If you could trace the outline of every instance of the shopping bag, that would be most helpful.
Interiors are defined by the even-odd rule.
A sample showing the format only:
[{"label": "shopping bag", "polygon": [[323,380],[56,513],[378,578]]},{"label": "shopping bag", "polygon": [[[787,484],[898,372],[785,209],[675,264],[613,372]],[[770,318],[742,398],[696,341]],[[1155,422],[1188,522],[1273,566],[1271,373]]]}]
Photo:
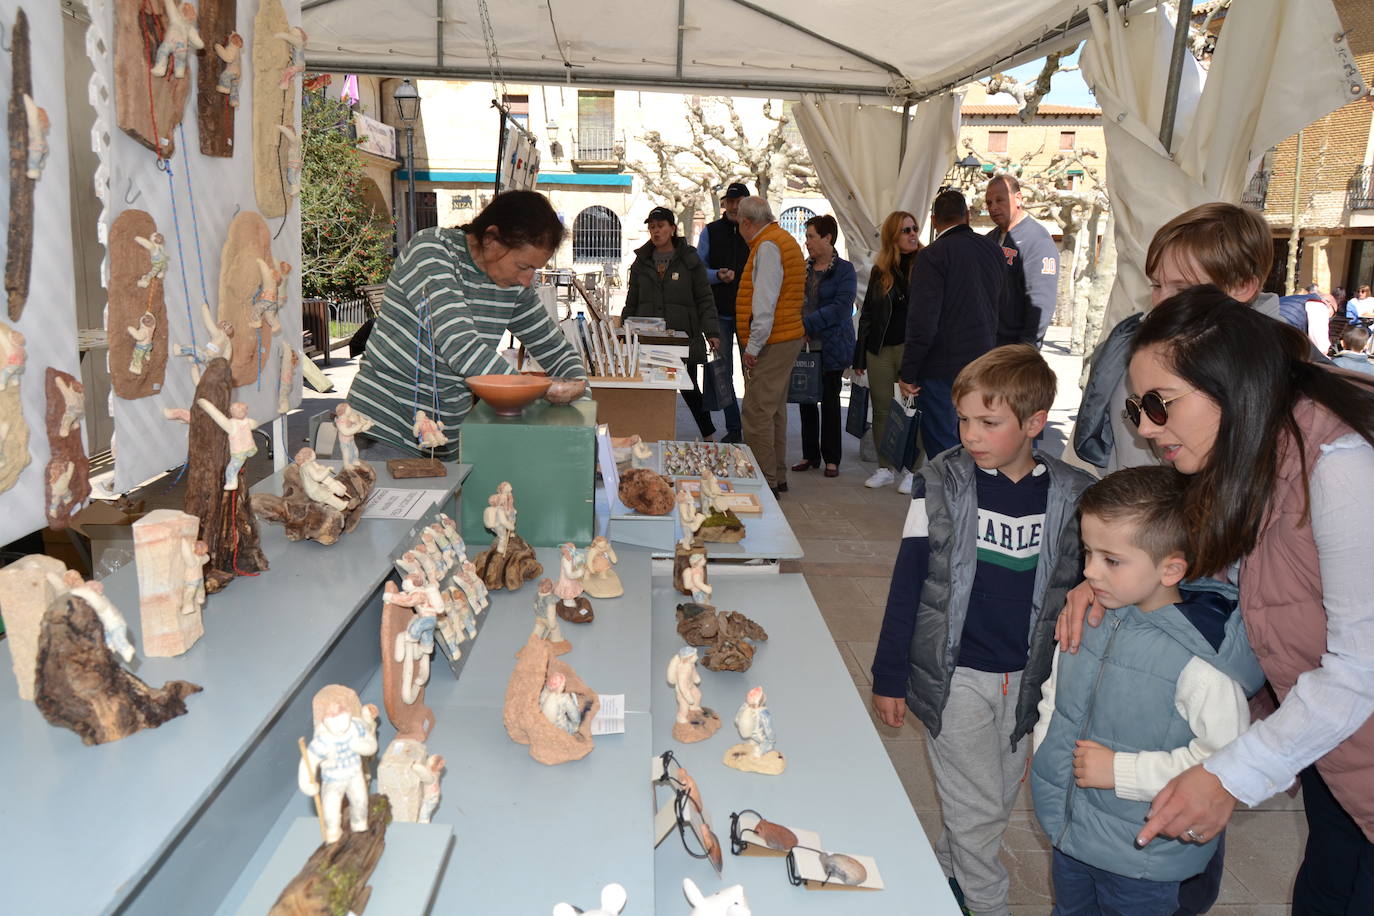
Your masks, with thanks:
[{"label": "shopping bag", "polygon": [[788,403],[806,404],[818,404],[822,398],[822,382],[821,353],[819,348],[812,349],[809,342],[798,355],[791,372],[787,399]]},{"label": "shopping bag", "polygon": [[879,455],[887,459],[896,469],[909,470],[914,465],[917,455],[917,435],[919,431],[921,412],[915,407],[914,398],[903,397],[896,390],[891,404],[882,438],[878,445]]},{"label": "shopping bag", "polygon": [[849,401],[847,411],[845,428],[847,432],[857,438],[862,439],[870,426],[869,418],[870,390],[868,386],[851,383]]},{"label": "shopping bag", "polygon": [[733,385],[733,366],[723,355],[704,363],[702,392],[704,408],[707,412],[727,409],[735,400]]}]

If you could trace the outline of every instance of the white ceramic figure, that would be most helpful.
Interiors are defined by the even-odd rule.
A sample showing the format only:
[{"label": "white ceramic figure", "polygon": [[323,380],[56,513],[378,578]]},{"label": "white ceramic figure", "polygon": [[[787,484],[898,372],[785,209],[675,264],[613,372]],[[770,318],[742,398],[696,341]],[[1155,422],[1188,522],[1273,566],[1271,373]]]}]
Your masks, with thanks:
[{"label": "white ceramic figure", "polygon": [[565,691],[566,679],[562,673],[552,673],[548,678],[539,695],[539,705],[542,713],[549,722],[569,734],[576,734],[581,726],[580,698],[574,693]]},{"label": "white ceramic figure", "polygon": [[423,410],[417,410],[412,428],[412,434],[418,438],[420,447],[432,449],[446,444],[449,440],[443,433],[444,425],[441,421],[429,418],[428,414]]},{"label": "white ceramic figure", "polygon": [[283,343],[280,352],[280,364],[278,398],[277,410],[278,414],[286,414],[290,412],[290,398],[293,388],[295,369],[301,358],[299,352]]},{"label": "white ceramic figure", "polygon": [[677,508],[683,531],[683,536],[679,542],[685,550],[690,550],[697,541],[697,532],[708,517],[699,510],[696,499],[690,491],[683,489],[678,492],[677,503]]},{"label": "white ceramic figure", "polygon": [[692,909],[690,916],[752,916],[742,885],[735,885],[724,889],[708,897],[704,895],[690,878],[683,878],[684,893]]},{"label": "white ceramic figure", "polygon": [[719,512],[723,513],[726,509],[722,499],[724,494],[718,478],[713,472],[707,470],[702,473],[700,485],[702,511],[708,516]]},{"label": "white ceramic figure", "polygon": [[72,433],[78,426],[80,420],[84,415],[84,387],[81,382],[74,380],[69,385],[63,375],[55,375],[55,383],[62,398],[63,410],[59,423],[59,436],[64,438]]},{"label": "white ceramic figure", "polygon": [[143,274],[137,282],[138,288],[148,288],[154,279],[164,280],[170,260],[164,245],[164,238],[160,232],[154,232],[147,238],[135,236],[134,241],[148,252],[150,263],[149,269]]},{"label": "white ceramic figure", "polygon": [[215,358],[230,359],[232,354],[232,338],[234,331],[232,323],[225,321],[216,321],[207,302],[201,302],[202,320],[209,335],[209,341],[202,346],[180,346],[176,355],[191,359],[191,376],[194,384],[199,384],[203,366]]},{"label": "white ceramic figure", "polygon": [[47,579],[57,595],[68,593],[80,598],[91,608],[101,622],[105,645],[127,663],[133,659],[135,651],[129,636],[127,622],[121,613],[105,595],[103,584],[96,580],[83,581],[79,573],[70,569],[62,576],[48,572]]},{"label": "white ceramic figure", "polygon": [[437,586],[420,582],[416,576],[410,576],[403,588],[423,593],[424,599],[414,605],[415,614],[402,632],[397,634],[394,647],[394,660],[402,665],[401,699],[407,704],[413,704],[419,696],[419,688],[427,683],[430,671],[430,659],[434,646],[434,637],[438,616],[444,609],[444,602]]},{"label": "white ceramic figure", "polygon": [[166,30],[162,41],[159,45],[151,72],[154,77],[166,76],[169,58],[173,63],[173,78],[181,79],[185,77],[189,48],[201,49],[205,47],[197,29],[198,14],[195,7],[189,3],[178,4],[173,0],[164,0],[166,19]]},{"label": "white ceramic figure", "polygon": [[466,596],[470,606],[475,613],[480,613],[485,610],[489,603],[487,586],[477,574],[475,564],[470,561],[463,560],[461,567],[461,573],[455,576],[455,580]]},{"label": "white ceramic figure", "polygon": [[584,916],[619,916],[627,902],[628,896],[624,887],[616,883],[612,883],[603,887],[600,900],[600,906],[594,910],[584,911],[565,902],[561,902],[555,905],[552,911],[552,916],[576,916],[580,914]]},{"label": "white ceramic figure", "polygon": [[496,494],[501,499],[501,504],[510,515],[513,520],[516,518],[516,507],[514,498],[512,485],[507,481],[503,481],[498,484]]},{"label": "white ceramic figure", "polygon": [[303,162],[301,139],[300,135],[293,129],[284,125],[277,125],[277,129],[281,134],[286,145],[286,174],[285,179],[289,196],[294,197],[299,195],[301,174]]},{"label": "white ceramic figure", "polygon": [[281,304],[281,287],[292,268],[290,264],[280,260],[275,267],[262,258],[256,259],[260,277],[260,283],[253,295],[250,305],[249,327],[261,328],[265,322],[271,334],[277,334],[282,330],[278,315]]},{"label": "white ceramic figure", "polygon": [[356,467],[362,463],[354,436],[371,428],[374,423],[372,419],[356,411],[345,401],[335,407],[335,424],[344,468]]},{"label": "white ceramic figure", "polygon": [[535,621],[532,636],[552,642],[564,642],[556,610],[558,598],[553,594],[553,583],[549,578],[542,578],[538,584],[534,602]]},{"label": "white ceramic figure", "polygon": [[53,464],[48,469],[50,494],[47,509],[47,515],[51,518],[56,518],[63,508],[72,502],[72,494],[70,488],[70,484],[75,471],[75,466],[73,462],[67,461],[60,464]]},{"label": "white ceramic figure", "polygon": [[701,553],[695,553],[690,556],[687,567],[683,569],[681,577],[683,588],[690,591],[694,602],[698,604],[709,604],[710,598],[713,592],[713,587],[707,582],[706,555]]},{"label": "white ceramic figure", "polygon": [[638,434],[625,437],[615,437],[611,438],[612,455],[615,462],[621,464],[632,459],[633,450],[642,440]]},{"label": "white ceramic figure", "polygon": [[685,725],[692,721],[694,712],[699,719],[702,713],[700,684],[701,678],[697,668],[698,654],[696,647],[683,647],[671,658],[667,668],[667,682],[674,688],[677,707],[676,722]]},{"label": "white ceramic figure", "polygon": [[33,180],[39,180],[44,169],[49,152],[49,145],[47,137],[51,127],[51,123],[46,110],[38,106],[28,94],[23,94],[28,134],[26,168],[26,177]]},{"label": "white ceramic figure", "polygon": [[652,462],[653,456],[653,450],[648,444],[641,441],[636,443],[632,446],[630,451],[632,467],[638,469],[653,469],[649,467]]},{"label": "white ceramic figure", "polygon": [[418,559],[412,551],[406,551],[401,557],[395,560],[395,565],[401,569],[404,574],[403,578],[407,577],[412,574],[419,574],[423,577],[423,568]]},{"label": "white ceramic figure", "polygon": [[241,55],[244,44],[243,38],[235,31],[227,38],[227,45],[214,44],[213,48],[216,54],[223,63],[216,87],[217,92],[228,96],[228,104],[233,108],[239,107],[239,93],[242,77],[242,68]]},{"label": "white ceramic figure", "polygon": [[751,745],[753,757],[761,757],[774,750],[774,735],[770,713],[766,705],[766,697],[761,687],[756,686],[748,691],[745,702],[740,706],[734,721],[741,737]]},{"label": "white ceramic figure", "polygon": [[572,543],[565,543],[559,546],[561,554],[559,576],[554,592],[565,606],[575,607],[584,590],[582,579],[586,576],[587,570],[582,556]]},{"label": "white ceramic figure", "polygon": [[413,545],[411,552],[419,563],[426,581],[437,585],[442,579],[436,557],[431,554],[425,544],[421,542]]},{"label": "white ceramic figure", "polygon": [[485,527],[496,535],[495,550],[497,554],[505,554],[510,536],[515,532],[515,525],[510,513],[505,509],[499,494],[493,494],[488,501],[488,507],[483,510],[483,523]]},{"label": "white ceramic figure", "polygon": [[238,486],[238,474],[246,460],[256,454],[257,450],[252,431],[261,423],[247,416],[247,405],[242,402],[232,402],[227,417],[207,399],[201,398],[196,402],[228,436],[230,459],[225,469],[224,490],[236,490]]},{"label": "white ceramic figure", "polygon": [[345,703],[333,702],[325,709],[298,769],[298,786],[306,795],[320,795],[326,843],[336,842],[342,837],[341,811],[343,797],[349,798],[350,829],[355,833],[367,830],[368,793],[362,758],[377,753],[377,709],[372,703],[361,709],[361,717],[354,717]]},{"label": "white ceramic figure", "polygon": [[140,318],[137,327],[127,327],[126,331],[134,341],[128,368],[129,372],[136,375],[141,375],[152,352],[154,345],[154,336],[156,328],[156,317],[150,312],[145,312]]},{"label": "white ceramic figure", "polygon": [[206,600],[206,594],[204,578],[204,567],[209,561],[208,545],[205,541],[186,538],[181,540],[181,552],[184,574],[181,610],[182,614],[190,614],[202,610]]},{"label": "white ceramic figure", "polygon": [[17,384],[25,369],[27,355],[26,348],[26,340],[23,334],[16,330],[0,327],[0,390]]},{"label": "white ceramic figure", "polygon": [[283,69],[278,88],[285,90],[289,88],[294,77],[304,71],[306,67],[305,53],[304,49],[308,39],[307,33],[299,26],[289,27],[287,32],[274,34],[274,37],[286,43],[290,53],[290,64]]},{"label": "white ceramic figure", "polygon": [[593,597],[602,598],[617,597],[624,594],[624,589],[619,577],[614,568],[614,564],[618,562],[618,558],[606,536],[596,536],[587,549],[585,555],[586,576],[583,582],[587,592]]},{"label": "white ceramic figure", "polygon": [[302,447],[293,458],[298,468],[305,494],[311,500],[322,504],[341,512],[347,508],[349,500],[348,492],[345,484],[334,476],[334,470],[318,461],[314,450],[308,447]]},{"label": "white ceramic figure", "polygon": [[443,527],[460,558],[460,562],[466,562],[466,550],[465,543],[453,519],[444,513],[440,513],[436,516]]},{"label": "white ceramic figure", "polygon": [[426,528],[420,534],[423,550],[431,557],[434,562],[438,578],[441,579],[446,576],[452,566],[452,556],[444,550],[437,540],[434,532]]},{"label": "white ceramic figure", "polygon": [[477,631],[475,614],[466,596],[458,585],[450,586],[449,594],[455,625],[463,630],[468,638],[475,638]]},{"label": "white ceramic figure", "polygon": [[453,543],[447,531],[440,522],[436,521],[428,525],[425,530],[431,537],[435,546],[441,552],[447,569],[452,569],[456,567],[458,560],[457,548]]},{"label": "white ceramic figure", "polygon": [[416,774],[422,786],[422,796],[418,822],[426,824],[431,822],[432,815],[439,803],[441,795],[441,774],[445,767],[445,758],[440,755],[430,755],[423,765],[416,765]]}]

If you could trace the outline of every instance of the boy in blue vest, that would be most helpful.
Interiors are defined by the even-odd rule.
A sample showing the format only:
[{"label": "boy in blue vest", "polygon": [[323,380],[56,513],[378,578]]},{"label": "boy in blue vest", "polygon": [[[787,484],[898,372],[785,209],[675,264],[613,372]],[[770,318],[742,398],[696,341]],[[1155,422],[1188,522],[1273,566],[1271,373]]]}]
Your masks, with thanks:
[{"label": "boy in blue vest", "polygon": [[1212,857],[1218,839],[1190,832],[1178,840],[1158,837],[1141,850],[1134,843],[1154,796],[1172,778],[1236,738],[1250,724],[1246,698],[1265,681],[1247,640],[1234,587],[1206,579],[1183,583],[1188,566],[1187,526],[1181,499],[1186,478],[1171,468],[1153,466],[1120,470],[1085,490],[1079,506],[1086,579],[1107,616],[1101,627],[1086,628],[1079,654],[1057,653],[1043,691],[1034,738],[1032,785],[1036,815],[1052,842],[1056,916],[1111,913],[1171,916],[1179,906],[1179,883],[1201,872]]},{"label": "boy in blue vest", "polygon": [[1052,663],[1054,625],[1068,588],[1078,583],[1080,561],[1075,507],[1079,495],[1094,478],[1034,449],[1056,392],[1056,376],[1034,346],[1018,344],[995,348],[964,367],[951,386],[961,445],[940,455],[917,472],[872,671],[875,712],[886,725],[900,727],[908,707],[927,726],[929,751],[942,810],[943,830],[934,850],[958,900],[977,916],[1008,914],[1009,877],[998,856],[1015,798],[1025,776],[1029,740],[1042,684]]}]

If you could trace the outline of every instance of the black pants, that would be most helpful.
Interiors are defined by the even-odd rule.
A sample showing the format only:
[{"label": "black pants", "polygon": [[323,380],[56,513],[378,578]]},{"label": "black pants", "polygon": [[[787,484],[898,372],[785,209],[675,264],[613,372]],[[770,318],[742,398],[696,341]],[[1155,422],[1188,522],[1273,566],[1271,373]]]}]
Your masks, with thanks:
[{"label": "black pants", "polygon": [[822,371],[822,401],[818,404],[798,404],[800,421],[803,458],[814,465],[821,463],[839,465],[841,458],[841,426],[840,397],[844,370]]},{"label": "black pants", "polygon": [[1298,873],[1293,892],[1292,913],[1296,916],[1345,916],[1374,913],[1374,846],[1333,795],[1314,765],[1299,773],[1309,832],[1304,859]]},{"label": "black pants", "polygon": [[691,413],[698,426],[701,438],[705,439],[713,435],[716,431],[709,412],[704,409],[704,404],[698,380],[698,373],[703,364],[699,362],[689,362],[685,363],[689,379],[692,384],[691,390],[680,390],[683,401]]},{"label": "black pants", "polygon": [[1224,829],[1220,836],[1213,856],[1203,872],[1180,883],[1178,893],[1178,908],[1173,916],[1194,916],[1208,911],[1215,903],[1219,896],[1224,870],[1226,835]]}]

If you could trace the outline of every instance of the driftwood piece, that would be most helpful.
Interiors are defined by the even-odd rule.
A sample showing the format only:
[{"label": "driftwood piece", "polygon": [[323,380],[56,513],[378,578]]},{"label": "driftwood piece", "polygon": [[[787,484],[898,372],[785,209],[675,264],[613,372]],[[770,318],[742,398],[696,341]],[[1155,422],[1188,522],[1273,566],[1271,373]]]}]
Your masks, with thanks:
[{"label": "driftwood piece", "polygon": [[[503,717],[508,734],[513,741],[529,746],[531,757],[546,765],[556,765],[585,757],[595,748],[590,730],[592,721],[600,709],[599,695],[583,682],[570,665],[553,656],[554,646],[545,640],[531,634],[525,647],[517,653],[517,661],[505,694]],[[580,701],[581,723],[577,733],[570,734],[552,724],[540,710],[540,692],[552,674],[562,674],[565,679],[565,692],[577,695]]]},{"label": "driftwood piece", "polygon": [[339,470],[336,478],[345,485],[348,496],[348,506],[342,511],[310,499],[305,493],[298,464],[289,464],[283,472],[282,495],[268,494],[255,494],[251,497],[255,513],[264,520],[283,524],[288,541],[311,539],[325,545],[332,545],[344,534],[356,528],[363,514],[364,506],[376,483],[376,472],[369,464],[363,462],[353,467]]},{"label": "driftwood piece", "polygon": [[291,47],[276,35],[286,33],[290,26],[280,0],[261,0],[254,21],[252,48],[253,92],[253,159],[257,208],[265,218],[283,217],[287,211],[286,146],[277,126],[295,127],[295,94],[299,91],[294,82],[284,91],[279,85],[282,72],[291,62]]},{"label": "driftwood piece", "polygon": [[480,553],[474,562],[477,574],[491,591],[503,588],[515,591],[525,582],[537,579],[543,572],[543,566],[538,562],[533,548],[516,534],[510,534],[505,554],[497,553],[494,546]]},{"label": "driftwood piece", "polygon": [[32,701],[35,697],[35,676],[39,639],[44,615],[58,598],[50,575],[60,579],[67,569],[61,561],[42,555],[27,555],[0,569],[0,610],[3,614],[12,667],[21,699]]},{"label": "driftwood piece", "polygon": [[[45,370],[46,428],[51,457],[45,477],[45,497],[49,511],[47,515],[49,527],[60,530],[67,527],[75,508],[89,499],[91,492],[89,481],[89,461],[82,442],[79,416],[72,420],[69,412],[72,408],[64,392],[72,392],[73,399],[83,397],[83,387],[77,379],[68,373],[49,367]],[[65,499],[55,500],[53,491],[54,469],[59,477],[67,477]],[[69,476],[64,471],[69,463],[73,469]],[[66,435],[62,435],[64,423],[67,429]]]},{"label": "driftwood piece", "polygon": [[235,387],[256,383],[260,373],[275,374],[277,364],[270,361],[272,335],[266,323],[257,328],[251,326],[253,300],[262,283],[257,259],[274,263],[271,247],[271,234],[266,222],[257,212],[245,211],[238,214],[231,223],[228,236],[222,250],[219,284],[218,320],[228,322],[233,325],[232,368]]},{"label": "driftwood piece", "polygon": [[676,504],[672,487],[663,477],[648,469],[636,468],[628,471],[621,476],[618,488],[618,494],[621,502],[626,506],[642,514],[656,516],[669,515],[674,509]]},{"label": "driftwood piece", "polygon": [[118,125],[125,133],[164,158],[170,157],[175,150],[174,134],[183,117],[191,83],[190,75],[177,79],[170,64],[164,77],[154,77],[151,71],[167,27],[166,16],[162,0],[115,0],[115,93]]},{"label": "driftwood piece", "polygon": [[201,153],[208,156],[232,157],[234,150],[235,107],[230,106],[230,96],[218,91],[218,83],[225,64],[214,50],[214,45],[228,46],[230,35],[235,32],[237,17],[236,0],[198,0],[198,29],[205,47],[197,52],[197,113]]},{"label": "driftwood piece", "polygon": [[[0,352],[8,351],[9,355],[0,361],[0,378],[9,377],[0,384],[0,494],[14,486],[31,459],[28,450],[29,430],[23,412],[21,389],[25,370],[23,336],[0,320]],[[18,360],[11,365],[10,358]]]},{"label": "driftwood piece", "polygon": [[[237,575],[258,573],[268,569],[269,564],[261,549],[256,518],[240,472],[238,491],[223,490],[225,470],[229,462],[228,437],[205,411],[194,406],[190,411],[189,456],[184,511],[199,518],[201,537],[208,544],[210,560],[205,569],[205,583],[208,594],[218,591]],[[221,357],[208,362],[196,391],[196,399],[206,398],[227,416],[233,387],[228,363]]]},{"label": "driftwood piece", "polygon": [[[115,220],[109,232],[110,260],[109,305],[107,311],[107,330],[110,375],[115,394],[127,400],[139,399],[161,393],[164,384],[169,352],[168,320],[164,299],[165,278],[148,277],[146,288],[138,286],[151,269],[152,255],[135,238],[152,239],[158,230],[153,219],[146,211],[130,209],[123,211]],[[141,371],[135,372],[135,341],[128,329],[140,329],[145,315],[152,315],[152,351],[142,360]]]},{"label": "driftwood piece", "polygon": [[384,601],[380,636],[381,664],[383,683],[383,700],[388,719],[397,731],[397,737],[423,742],[427,740],[435,724],[434,712],[424,703],[425,685],[419,686],[415,702],[406,705],[401,696],[402,663],[395,660],[396,637],[403,632],[416,613],[409,607]]},{"label": "driftwood piece", "polygon": [[118,740],[145,728],[154,728],[188,711],[183,698],[202,690],[200,686],[182,680],[171,681],[155,690],[121,666],[115,654],[106,646],[101,621],[85,601],[69,594],[65,603],[53,607],[44,615],[38,648],[35,703],[51,724],[74,730],[88,746]]},{"label": "driftwood piece", "polygon": [[748,640],[766,641],[768,637],[766,630],[747,616],[735,611],[720,612],[710,605],[687,602],[677,605],[677,630],[688,645],[702,647],[707,650],[701,658],[702,665],[711,670],[748,671],[757,647]]},{"label": "driftwood piece", "polygon": [[371,887],[367,883],[384,850],[386,829],[392,819],[390,805],[385,796],[372,794],[369,799],[368,830],[356,833],[347,830],[338,842],[319,846],[298,874],[285,888],[269,912],[269,916],[336,916],[347,913],[362,913],[371,894]]},{"label": "driftwood piece", "polygon": [[30,66],[30,46],[27,16],[23,9],[18,9],[11,35],[12,88],[8,110],[10,208],[5,277],[9,318],[15,322],[21,317],[29,291],[32,257],[35,180],[27,177],[27,164],[29,136],[27,114],[23,96],[33,94]]}]

